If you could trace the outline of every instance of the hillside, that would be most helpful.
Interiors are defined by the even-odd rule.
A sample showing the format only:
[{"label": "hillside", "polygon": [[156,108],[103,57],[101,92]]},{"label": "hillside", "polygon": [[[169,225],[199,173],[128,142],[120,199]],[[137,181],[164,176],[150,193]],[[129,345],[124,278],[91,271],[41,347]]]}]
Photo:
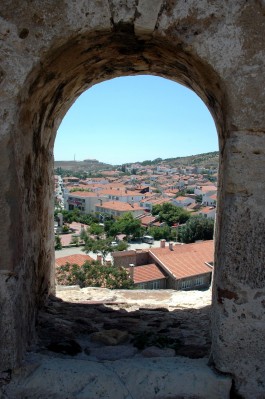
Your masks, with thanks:
[{"label": "hillside", "polygon": [[163,162],[178,166],[183,165],[197,166],[204,167],[218,167],[219,155],[219,151],[215,151],[215,152],[204,153],[200,154],[183,157],[171,158],[165,159]]},{"label": "hillside", "polygon": [[141,162],[136,162],[139,164],[144,165],[142,166],[164,164],[172,166],[170,167],[191,166],[204,167],[208,168],[210,167],[217,168],[218,166],[219,154],[218,150],[214,152],[211,152],[194,155],[187,156],[183,157],[167,158],[166,159],[158,158],[154,160],[148,160]]},{"label": "hillside", "polygon": [[[152,160],[148,160],[141,162],[136,163],[144,166],[167,165],[171,167],[192,166],[210,168],[218,168],[219,151],[214,151],[216,152],[211,152],[194,155],[187,156],[183,157],[169,158],[165,159],[159,158]],[[54,161],[54,169],[60,168],[67,171],[78,172],[97,173],[103,170],[110,170],[114,168],[118,168],[122,165],[112,165],[101,162],[95,159],[89,159],[82,161]],[[132,162],[125,165],[132,165]]]},{"label": "hillside", "polygon": [[79,172],[96,173],[101,170],[113,169],[112,165],[101,162],[95,159],[86,159],[88,160],[80,161],[54,161],[54,167],[55,169],[60,168],[64,170],[66,170],[74,172]]}]

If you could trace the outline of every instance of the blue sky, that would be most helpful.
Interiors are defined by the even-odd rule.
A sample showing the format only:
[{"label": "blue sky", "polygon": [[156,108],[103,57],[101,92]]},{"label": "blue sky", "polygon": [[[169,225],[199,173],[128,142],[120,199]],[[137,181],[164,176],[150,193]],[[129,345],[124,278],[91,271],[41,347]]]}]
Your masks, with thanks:
[{"label": "blue sky", "polygon": [[54,150],[55,160],[73,160],[96,159],[100,161],[116,165],[128,162],[144,161],[148,159],[177,157],[218,150],[217,133],[213,119],[207,108],[197,95],[183,86],[163,78],[152,76],[134,76],[117,78],[95,85],[80,96],[66,114],[58,130]]}]

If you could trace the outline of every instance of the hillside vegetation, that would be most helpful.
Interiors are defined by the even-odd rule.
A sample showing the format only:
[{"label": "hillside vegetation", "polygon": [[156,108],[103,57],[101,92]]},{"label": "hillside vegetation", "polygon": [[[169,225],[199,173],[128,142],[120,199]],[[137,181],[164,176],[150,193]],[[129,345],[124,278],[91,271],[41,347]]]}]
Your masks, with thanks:
[{"label": "hillside vegetation", "polygon": [[[172,167],[191,166],[210,168],[218,168],[219,151],[214,151],[216,152],[211,152],[188,156],[162,159],[163,158],[157,158],[153,160],[146,160],[142,162],[136,162],[143,166],[148,166],[167,165]],[[94,159],[90,159],[82,161],[54,161],[54,169],[61,169],[65,171],[79,172],[94,173],[99,173],[102,171],[111,170],[117,168],[119,168],[123,165],[112,165],[104,163]],[[125,165],[131,165],[131,162]]]}]

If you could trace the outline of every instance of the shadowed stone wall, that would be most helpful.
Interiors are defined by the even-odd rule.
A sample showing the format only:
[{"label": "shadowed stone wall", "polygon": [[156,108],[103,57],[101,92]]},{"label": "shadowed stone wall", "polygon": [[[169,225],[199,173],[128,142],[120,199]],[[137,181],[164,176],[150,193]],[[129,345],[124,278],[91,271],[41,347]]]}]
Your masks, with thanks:
[{"label": "shadowed stone wall", "polygon": [[265,6],[262,0],[215,1],[205,0],[100,0],[96,1],[52,0],[32,1],[2,0],[0,6],[0,112],[1,116],[0,137],[0,211],[2,227],[0,238],[0,302],[1,308],[0,331],[0,369],[4,370],[19,365],[27,347],[34,341],[36,312],[53,288],[53,158],[52,154],[56,131],[67,110],[79,95],[94,84],[114,77],[139,74],[151,74],[169,78],[194,90],[207,105],[215,121],[219,137],[220,157],[219,197],[216,233],[216,266],[213,293],[212,359],[216,369],[233,376],[236,390],[245,398],[264,397],[264,355],[265,315],[264,264],[265,214],[263,202],[265,183],[264,69],[265,47]]}]

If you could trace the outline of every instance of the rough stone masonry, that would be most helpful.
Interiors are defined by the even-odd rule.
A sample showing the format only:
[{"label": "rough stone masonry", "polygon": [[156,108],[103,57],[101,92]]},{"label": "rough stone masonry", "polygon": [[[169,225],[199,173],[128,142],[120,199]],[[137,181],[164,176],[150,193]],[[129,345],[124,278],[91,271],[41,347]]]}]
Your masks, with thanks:
[{"label": "rough stone masonry", "polygon": [[0,209],[2,228],[0,239],[0,300],[1,308],[0,331],[0,370],[13,369],[20,365],[29,343],[34,340],[37,313],[49,294],[54,291],[53,264],[52,206],[53,200],[53,145],[57,128],[70,106],[81,93],[96,83],[119,76],[142,74],[151,74],[169,78],[194,90],[206,104],[214,119],[219,137],[220,155],[218,207],[216,223],[215,272],[213,288],[212,361],[216,369],[232,376],[236,392],[245,398],[265,398],[264,376],[265,296],[264,284],[265,226],[264,194],[265,184],[264,62],[265,56],[265,4],[263,0],[199,0],[99,0],[95,1],[53,0],[2,0],[0,4],[0,98],[1,102],[0,151]]}]

